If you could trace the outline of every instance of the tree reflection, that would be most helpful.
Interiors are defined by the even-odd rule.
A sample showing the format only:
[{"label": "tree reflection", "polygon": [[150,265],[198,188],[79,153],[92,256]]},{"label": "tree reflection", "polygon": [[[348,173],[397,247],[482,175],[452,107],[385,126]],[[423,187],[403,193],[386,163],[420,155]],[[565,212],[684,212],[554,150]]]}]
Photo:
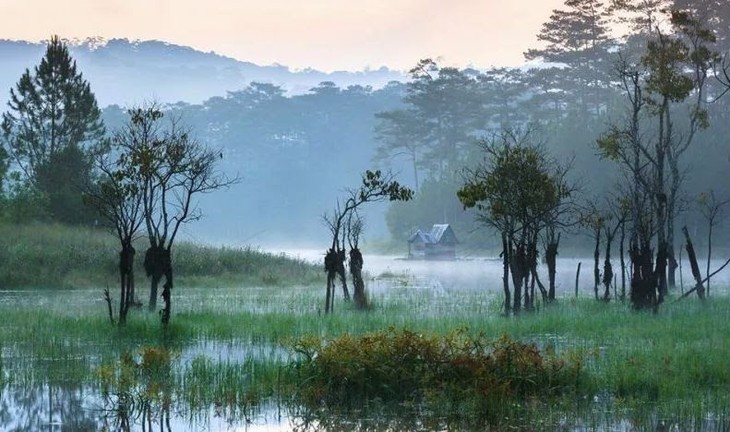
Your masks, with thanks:
[{"label": "tree reflection", "polygon": [[42,431],[97,431],[98,427],[94,411],[84,407],[84,402],[87,398],[88,389],[78,385],[45,385],[19,387],[8,386],[3,389],[0,398],[0,429],[8,432],[33,430]]},{"label": "tree reflection", "polygon": [[125,353],[117,364],[102,367],[100,372],[102,381],[102,393],[104,404],[102,420],[103,430],[128,431],[139,425],[143,431],[171,431],[172,379],[172,355],[167,348],[148,347],[142,349],[137,357]]}]

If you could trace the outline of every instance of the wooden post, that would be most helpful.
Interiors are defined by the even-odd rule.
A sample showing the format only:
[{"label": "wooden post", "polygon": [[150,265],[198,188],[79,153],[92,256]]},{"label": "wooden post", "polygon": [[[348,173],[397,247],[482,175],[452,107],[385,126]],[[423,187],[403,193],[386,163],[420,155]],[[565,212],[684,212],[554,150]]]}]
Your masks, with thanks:
[{"label": "wooden post", "polygon": [[691,267],[692,273],[696,283],[695,287],[697,291],[698,296],[703,299],[705,295],[705,290],[703,286],[702,278],[697,261],[695,251],[686,226],[685,225],[682,229],[684,233],[686,242],[686,248]]},{"label": "wooden post", "polygon": [[575,296],[577,299],[578,295],[579,285],[579,281],[581,266],[582,262],[579,262],[577,268],[575,284]]}]

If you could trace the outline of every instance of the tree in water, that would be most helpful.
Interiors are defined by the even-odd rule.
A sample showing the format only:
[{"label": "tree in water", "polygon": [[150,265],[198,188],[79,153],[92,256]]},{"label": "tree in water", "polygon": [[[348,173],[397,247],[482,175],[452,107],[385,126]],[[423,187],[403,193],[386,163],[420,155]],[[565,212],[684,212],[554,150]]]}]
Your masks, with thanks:
[{"label": "tree in water", "polygon": [[144,265],[147,274],[151,279],[150,310],[155,310],[158,284],[165,277],[162,294],[164,306],[160,313],[163,326],[169,323],[171,312],[171,293],[173,286],[172,248],[180,227],[184,224],[198,219],[202,216],[195,199],[199,194],[212,192],[228,186],[238,180],[229,178],[215,169],[221,153],[205,147],[191,137],[191,131],[181,125],[179,119],[172,119],[165,127],[161,123],[164,114],[155,104],[130,110],[129,140],[124,142],[123,148],[129,155],[130,175],[138,182],[142,197],[143,217],[150,245],[145,255]]},{"label": "tree in water", "polygon": [[[548,226],[556,227],[556,215],[563,214],[561,208],[570,206],[569,198],[573,190],[565,183],[564,169],[549,158],[542,148],[531,143],[531,131],[505,130],[480,144],[486,159],[475,168],[464,171],[465,183],[457,195],[465,208],[476,208],[477,220],[486,226],[496,228],[502,236],[503,282],[505,297],[505,313],[517,313],[524,307],[530,309],[534,307],[534,286],[539,286],[544,301],[550,301],[548,292],[539,280],[537,270],[537,243],[542,232]],[[509,283],[511,273],[513,289],[511,294]],[[558,244],[554,237],[553,245]]]},{"label": "tree in water", "polygon": [[[648,40],[645,53],[637,63],[622,59],[617,68],[622,86],[630,105],[629,119],[625,125],[614,125],[597,141],[603,157],[618,161],[631,175],[633,186],[631,202],[632,208],[629,252],[632,262],[631,297],[634,308],[657,310],[669,287],[674,285],[674,274],[677,267],[674,246],[675,219],[679,211],[679,199],[684,176],[680,161],[693,142],[697,132],[709,126],[705,91],[709,69],[717,56],[709,47],[716,37],[690,12],[673,10],[671,14],[672,34],[655,27]],[[678,116],[680,108],[687,112]]]},{"label": "tree in water", "polygon": [[407,201],[413,198],[413,190],[399,184],[389,172],[384,174],[379,170],[373,171],[367,170],[362,178],[362,183],[359,189],[351,189],[347,191],[347,198],[342,202],[338,201],[332,214],[324,214],[323,219],[332,236],[332,243],[325,256],[325,270],[327,278],[325,313],[333,312],[335,278],[340,275],[345,298],[349,300],[349,293],[346,286],[345,267],[346,253],[345,249],[347,222],[360,206],[368,202],[393,201]]},{"label": "tree in water", "polygon": [[28,186],[44,196],[48,214],[56,221],[67,223],[91,222],[92,218],[83,207],[83,188],[91,182],[94,157],[105,152],[104,139],[105,130],[94,94],[70,55],[67,46],[56,35],[47,44],[45,55],[32,72],[27,69],[10,93],[9,110],[2,115],[2,138],[16,167],[20,170]]},{"label": "tree in water", "polygon": [[[139,304],[135,301],[134,264],[135,249],[133,243],[144,220],[144,215],[142,202],[143,198],[138,176],[133,165],[128,151],[134,125],[130,124],[124,129],[117,131],[112,140],[113,148],[119,156],[114,159],[108,154],[98,156],[96,165],[101,174],[98,182],[86,188],[85,201],[94,207],[105,220],[120,242],[121,248],[119,255],[120,291],[120,299],[118,317],[118,325],[125,325],[129,307]],[[105,296],[108,305],[110,320],[114,323],[111,299],[108,289],[105,289]]]},{"label": "tree in water", "polygon": [[[706,295],[710,296],[710,287],[711,283],[710,272],[710,265],[712,257],[712,251],[713,229],[718,222],[718,218],[723,216],[723,209],[730,201],[730,199],[718,199],[713,189],[708,193],[706,192],[699,195],[696,200],[703,218],[707,221],[708,228],[707,245],[706,282]],[[685,237],[689,238],[688,232]]]},{"label": "tree in water", "polygon": [[364,263],[363,257],[359,247],[359,241],[364,225],[364,221],[356,211],[353,211],[348,219],[346,230],[348,241],[350,247],[349,256],[349,263],[351,276],[353,281],[354,297],[355,307],[359,309],[366,309],[369,307],[362,274],[362,270]]}]

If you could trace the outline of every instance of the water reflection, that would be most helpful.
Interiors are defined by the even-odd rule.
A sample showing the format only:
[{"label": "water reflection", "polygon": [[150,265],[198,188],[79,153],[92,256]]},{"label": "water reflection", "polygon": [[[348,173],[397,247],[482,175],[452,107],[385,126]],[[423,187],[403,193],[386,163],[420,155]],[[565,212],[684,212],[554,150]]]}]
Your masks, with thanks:
[{"label": "water reflection", "polygon": [[5,386],[0,397],[0,430],[7,431],[94,431],[99,429],[94,410],[89,409],[83,404],[88,400],[89,392],[82,387],[75,387],[43,385],[31,387]]},{"label": "water reflection", "polygon": [[457,412],[447,416],[437,415],[412,405],[371,407],[344,412],[322,408],[310,409],[295,405],[285,407],[266,402],[246,412],[206,406],[193,409],[185,404],[170,387],[155,387],[151,381],[142,386],[125,392],[114,391],[105,394],[103,390],[85,386],[73,387],[44,385],[26,388],[6,386],[0,396],[0,430],[12,432],[28,431],[67,432],[108,431],[162,431],[167,432],[204,431],[239,431],[255,432],[292,431],[303,432],[326,431],[334,432],[357,431],[561,431],[566,432],[601,431],[622,432],[645,431],[663,432],[691,430],[701,432],[730,431],[730,420],[727,415],[706,413],[694,416],[679,409],[675,413],[661,414],[651,407],[629,411],[616,406],[609,400],[568,407],[520,407],[504,418],[502,426],[496,427]]}]

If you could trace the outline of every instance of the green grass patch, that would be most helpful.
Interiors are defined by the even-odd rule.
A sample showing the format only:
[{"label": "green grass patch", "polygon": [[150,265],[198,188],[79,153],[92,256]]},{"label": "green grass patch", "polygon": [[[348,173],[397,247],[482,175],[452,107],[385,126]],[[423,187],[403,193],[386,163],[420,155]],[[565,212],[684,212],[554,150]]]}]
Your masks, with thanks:
[{"label": "green grass patch", "polygon": [[[0,224],[0,288],[55,288],[116,287],[118,283],[118,255],[120,248],[116,239],[105,230],[88,228],[38,224],[28,225]],[[181,242],[173,248],[173,263],[177,286],[230,286],[241,285],[278,286],[313,283],[321,277],[319,267],[298,259],[293,259],[282,254],[269,254],[253,248],[212,247],[185,242]],[[143,268],[144,253],[148,245],[143,238],[135,243],[136,253],[135,262],[136,286],[144,286],[148,283]]]}]

